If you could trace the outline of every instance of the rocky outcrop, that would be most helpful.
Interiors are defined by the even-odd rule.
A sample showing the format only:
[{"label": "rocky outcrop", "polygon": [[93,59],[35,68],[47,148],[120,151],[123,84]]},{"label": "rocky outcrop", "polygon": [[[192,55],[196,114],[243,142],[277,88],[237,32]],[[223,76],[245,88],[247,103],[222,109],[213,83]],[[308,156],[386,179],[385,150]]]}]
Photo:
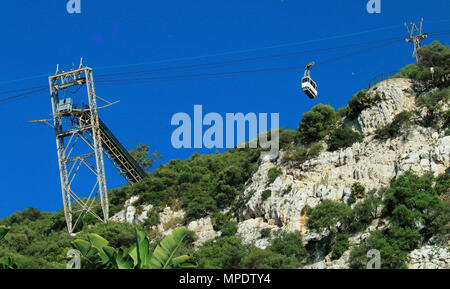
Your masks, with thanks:
[{"label": "rocky outcrop", "polygon": [[422,248],[414,250],[410,254],[410,260],[408,266],[409,269],[450,269],[450,252],[449,248],[445,248],[436,246],[423,246]]},{"label": "rocky outcrop", "polygon": [[124,209],[123,209],[110,218],[110,221],[117,222],[126,222],[131,224],[135,224],[142,223],[148,218],[147,213],[154,207],[150,204],[142,207],[142,212],[139,214],[137,214],[137,210],[135,206],[132,205],[137,201],[139,197],[137,196],[132,196],[130,199],[125,202]]},{"label": "rocky outcrop", "polygon": [[211,218],[209,216],[204,218],[203,218],[190,222],[187,227],[190,231],[194,232],[198,239],[194,242],[194,246],[198,247],[202,245],[206,242],[221,236],[221,232],[220,231],[216,231],[214,230]]},{"label": "rocky outcrop", "polygon": [[[351,147],[333,152],[323,152],[316,158],[305,162],[297,167],[283,166],[280,161],[272,162],[263,160],[258,170],[253,176],[250,184],[243,194],[251,197],[242,216],[243,220],[255,218],[262,218],[269,224],[278,226],[287,231],[299,230],[306,233],[305,222],[302,212],[305,206],[314,207],[323,200],[347,201],[351,191],[351,186],[357,182],[365,186],[368,190],[381,188],[389,185],[390,181],[398,175],[410,170],[420,175],[431,171],[434,175],[442,174],[450,165],[450,136],[445,136],[444,132],[439,133],[432,129],[419,126],[412,128],[410,132],[403,134],[399,137],[385,141],[375,140],[372,131],[390,122],[396,115],[404,110],[413,110],[417,108],[414,103],[414,94],[409,81],[402,79],[393,79],[381,83],[369,90],[369,94],[378,94],[380,98],[379,103],[375,106],[362,111],[357,123],[361,130],[367,134],[362,143],[356,143]],[[275,166],[283,172],[272,184],[268,184],[267,177],[268,171]],[[273,194],[266,200],[261,202],[261,195],[264,190],[270,190]]]},{"label": "rocky outcrop", "polygon": [[[308,231],[305,207],[314,207],[324,200],[342,201],[347,202],[351,194],[351,188],[354,183],[358,182],[368,190],[386,187],[397,176],[411,170],[419,175],[431,172],[436,176],[445,172],[450,166],[450,136],[446,136],[445,132],[417,125],[405,130],[397,137],[382,141],[375,139],[374,132],[379,128],[391,123],[396,115],[404,111],[415,111],[418,118],[425,116],[423,108],[417,106],[415,100],[416,96],[411,81],[404,79],[391,79],[375,85],[367,93],[372,99],[376,99],[376,104],[363,110],[356,120],[344,120],[344,125],[360,131],[365,135],[363,142],[354,144],[350,147],[333,152],[323,152],[315,158],[300,164],[282,164],[281,159],[286,152],[272,153],[262,155],[259,167],[248,183],[243,194],[247,201],[245,208],[239,217],[237,235],[241,237],[244,244],[250,244],[263,249],[267,247],[275,234],[282,231],[302,231],[304,244],[321,240],[328,235],[327,231],[319,233]],[[426,246],[412,252],[410,258],[409,268],[449,268],[449,249]],[[221,236],[221,232],[214,230],[211,218],[207,217],[189,223],[187,227],[197,235],[198,239],[195,243],[196,248],[206,242]],[[306,268],[348,268],[347,264],[350,252],[348,249],[339,260],[331,260],[329,255],[324,257],[319,251]],[[114,216],[112,220],[138,223],[144,221],[152,205],[146,206],[140,216],[135,216],[136,209],[131,205],[137,200],[133,198],[128,201],[123,210]],[[349,241],[352,246],[358,244],[370,235],[372,231],[382,229],[390,225],[384,220],[376,219],[366,230],[351,236]],[[160,214],[161,224],[157,225],[160,232],[170,232],[168,225],[173,218],[184,218],[184,211],[173,212],[169,207]],[[268,171],[274,167],[282,172],[271,184],[268,180]],[[262,199],[263,191],[266,195],[269,189],[270,197]],[[448,110],[448,103],[442,106]]]}]

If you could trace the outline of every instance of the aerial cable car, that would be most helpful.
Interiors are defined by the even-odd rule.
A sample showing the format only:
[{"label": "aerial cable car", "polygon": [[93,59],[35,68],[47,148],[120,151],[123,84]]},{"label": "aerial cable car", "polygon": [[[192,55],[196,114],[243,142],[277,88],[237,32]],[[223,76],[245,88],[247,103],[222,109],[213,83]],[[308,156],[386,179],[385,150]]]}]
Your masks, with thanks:
[{"label": "aerial cable car", "polygon": [[302,83],[301,85],[302,89],[305,93],[310,99],[314,99],[317,95],[318,93],[317,84],[311,79],[310,74],[310,68],[315,65],[315,62],[311,62],[306,65],[304,76],[302,79]]}]

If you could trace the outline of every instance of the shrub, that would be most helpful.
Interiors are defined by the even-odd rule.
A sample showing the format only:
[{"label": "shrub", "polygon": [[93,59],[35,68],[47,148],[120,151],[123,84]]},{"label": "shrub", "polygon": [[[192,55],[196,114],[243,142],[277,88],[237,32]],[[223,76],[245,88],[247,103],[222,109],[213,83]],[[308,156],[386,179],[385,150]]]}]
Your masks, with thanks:
[{"label": "shrub", "polygon": [[356,132],[349,128],[337,128],[332,134],[328,142],[330,152],[331,151],[335,151],[344,148],[352,146],[354,142],[361,142],[363,139],[363,135],[357,132]]},{"label": "shrub", "polygon": [[313,143],[309,149],[307,154],[309,158],[313,158],[318,156],[322,150],[323,148],[323,147],[321,143]]},{"label": "shrub", "polygon": [[221,230],[224,225],[230,221],[230,216],[226,214],[223,214],[218,212],[213,215],[213,226],[214,230]]},{"label": "shrub", "polygon": [[352,120],[356,119],[361,112],[363,110],[372,106],[376,103],[376,100],[368,95],[366,90],[361,90],[353,96],[350,100],[348,104],[347,113],[347,117]]},{"label": "shrub", "polygon": [[[397,74],[393,77],[401,77],[430,82],[433,86],[441,86],[446,87],[448,85],[450,70],[450,50],[447,45],[443,46],[439,41],[435,41],[429,45],[425,46],[418,50],[419,61],[418,65],[414,64],[410,64],[404,68]],[[430,68],[434,67],[434,74],[432,75]]]},{"label": "shrub", "polygon": [[207,215],[209,213],[211,213],[217,210],[216,201],[210,196],[196,196],[189,204],[187,208],[187,213],[188,217],[193,218],[200,218]]},{"label": "shrub", "polygon": [[331,201],[329,200],[324,200],[319,204],[315,207],[311,209],[308,216],[307,226],[311,229],[317,230],[326,229],[330,229],[334,226],[339,222],[343,223],[347,222],[347,220],[351,213],[351,209],[346,205],[344,203]]},{"label": "shrub", "polygon": [[232,236],[236,234],[237,232],[237,223],[233,221],[229,221],[222,226],[221,231],[224,237],[225,236]]},{"label": "shrub", "polygon": [[366,190],[364,186],[357,182],[353,184],[351,188],[351,194],[357,198],[363,198]]},{"label": "shrub", "polygon": [[278,176],[282,174],[282,171],[276,168],[271,168],[268,172],[268,180],[269,184],[273,183]]},{"label": "shrub", "polygon": [[280,129],[279,136],[279,145],[280,149],[286,148],[287,147],[294,143],[295,139],[297,135],[297,131],[289,129]]},{"label": "shrub", "polygon": [[211,241],[207,242],[204,246],[200,247],[198,251],[194,254],[194,259],[197,263],[200,269],[239,269],[241,261],[243,257],[248,255],[248,250],[242,243],[239,237],[231,236],[227,236],[222,238],[217,239],[215,242]]},{"label": "shrub", "polygon": [[265,228],[260,231],[261,238],[269,238],[271,234],[271,229],[269,228]]},{"label": "shrub", "polygon": [[146,227],[150,228],[159,224],[160,220],[159,214],[159,210],[157,208],[153,208],[147,213],[147,217],[148,217],[144,222],[144,227]]},{"label": "shrub", "polygon": [[388,236],[384,234],[380,231],[374,231],[364,242],[352,249],[349,260],[349,264],[350,268],[357,269],[361,269],[366,268],[368,261],[367,256],[367,252],[372,249],[376,249],[380,252],[381,262],[381,269],[395,269],[406,268],[405,264],[407,260],[409,253],[401,250],[394,245],[391,241]]},{"label": "shrub", "polygon": [[332,248],[331,255],[332,260],[336,260],[340,258],[345,251],[347,251],[350,245],[349,242],[349,236],[346,234],[339,234],[341,235],[337,235],[333,246]]},{"label": "shrub", "polygon": [[348,106],[347,104],[347,106],[339,108],[337,111],[337,114],[339,118],[343,118],[343,117],[347,116]]},{"label": "shrub", "polygon": [[263,203],[266,200],[271,196],[272,192],[271,190],[264,190],[261,195],[261,199]]},{"label": "shrub", "polygon": [[302,242],[302,237],[300,232],[295,232],[291,233],[282,233],[277,236],[272,242],[272,244],[267,248],[271,251],[288,257],[293,257],[300,262],[304,260],[307,256],[307,252]]},{"label": "shrub", "polygon": [[249,254],[242,259],[241,266],[242,269],[294,269],[299,268],[300,264],[297,259],[279,254],[273,252],[269,250],[264,250],[257,248],[252,250]]},{"label": "shrub", "polygon": [[441,105],[440,102],[447,102],[450,98],[450,89],[446,88],[432,93],[431,95],[422,95],[418,100],[419,104],[425,105],[430,112],[432,112],[432,113],[441,109]]},{"label": "shrub", "polygon": [[369,193],[369,195],[364,201],[355,205],[352,211],[349,226],[348,224],[348,229],[353,232],[357,232],[363,230],[379,215],[378,208],[381,204],[381,198],[375,196],[375,192],[373,191]]},{"label": "shrub", "polygon": [[388,125],[382,128],[377,129],[375,132],[375,138],[379,139],[384,140],[398,136],[402,128],[407,127],[411,125],[411,121],[412,113],[410,112],[404,111],[398,114],[397,114],[391,124]]},{"label": "shrub", "polygon": [[299,141],[303,144],[310,144],[318,141],[324,138],[336,122],[337,118],[336,112],[332,106],[323,104],[319,104],[314,106],[310,111],[303,114],[303,118],[300,122],[298,129],[299,135]]},{"label": "shrub", "polygon": [[448,128],[450,125],[450,110],[446,110],[443,114],[443,119],[444,121],[443,128]]},{"label": "shrub", "polygon": [[301,146],[299,146],[286,151],[282,158],[282,163],[295,162],[301,163],[305,161],[307,158],[308,150]]}]

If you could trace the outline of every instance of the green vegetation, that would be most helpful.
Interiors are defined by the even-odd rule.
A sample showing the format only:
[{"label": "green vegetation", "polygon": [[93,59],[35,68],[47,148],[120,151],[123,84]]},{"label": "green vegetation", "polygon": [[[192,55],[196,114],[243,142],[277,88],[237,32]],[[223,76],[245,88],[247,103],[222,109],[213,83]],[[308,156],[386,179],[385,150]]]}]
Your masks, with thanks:
[{"label": "green vegetation", "polygon": [[350,264],[352,268],[364,268],[367,261],[366,253],[370,249],[376,249],[380,251],[382,268],[405,268],[407,259],[409,252],[417,248],[420,242],[423,242],[434,236],[443,242],[448,240],[450,232],[450,203],[439,198],[442,187],[446,185],[448,191],[448,181],[446,177],[440,177],[436,179],[429,175],[419,177],[411,172],[407,173],[393,181],[389,189],[385,191],[383,217],[391,222],[391,226],[382,231],[375,231],[361,244],[352,250],[350,258]]},{"label": "green vegetation", "polygon": [[356,132],[349,128],[338,128],[332,133],[330,138],[328,142],[329,150],[330,151],[335,151],[340,149],[343,148],[349,147],[353,145],[353,143],[360,142],[363,140],[363,135],[357,132]]},{"label": "green vegetation", "polygon": [[323,149],[323,145],[320,143],[313,143],[308,148],[302,145],[301,145],[288,149],[283,156],[281,161],[285,164],[290,162],[301,163],[302,163],[309,159],[316,157],[320,154]]},{"label": "green vegetation", "polygon": [[388,125],[382,128],[377,129],[375,132],[375,138],[382,140],[385,140],[391,138],[397,137],[402,129],[407,128],[411,125],[411,121],[412,113],[407,111],[403,111],[395,116],[393,121]]},{"label": "green vegetation", "polygon": [[[408,78],[428,82],[429,86],[448,87],[450,83],[450,78],[447,76],[450,75],[450,49],[447,45],[443,45],[437,41],[435,41],[431,44],[423,47],[418,51],[419,60],[418,64],[411,64],[402,69],[399,73],[393,76],[399,78]],[[429,69],[433,67],[434,73]]]},{"label": "green vegetation", "polygon": [[232,149],[221,154],[202,155],[194,154],[185,161],[177,160],[172,160],[168,163],[159,167],[145,179],[138,183],[130,186],[125,186],[119,189],[110,190],[111,208],[112,213],[118,210],[128,198],[134,195],[140,196],[135,206],[149,203],[157,207],[176,206],[187,211],[188,219],[199,218],[233,205],[236,198],[244,189],[244,185],[257,167],[257,163],[261,149]]},{"label": "green vegetation", "polygon": [[298,136],[298,140],[301,144],[308,145],[315,142],[322,140],[334,126],[337,120],[337,114],[334,108],[329,105],[319,104],[315,106],[309,111],[303,114],[303,118],[300,122],[298,129],[299,134]]},{"label": "green vegetation", "polygon": [[183,240],[188,235],[186,227],[179,227],[173,231],[171,235],[166,236],[151,254],[150,250],[150,242],[148,237],[144,231],[136,229],[136,240],[134,245],[129,250],[115,249],[109,245],[108,241],[97,234],[88,234],[88,241],[82,239],[78,239],[72,242],[73,247],[81,253],[82,269],[146,269],[195,268],[195,265],[187,262],[191,257],[184,255],[174,257]]},{"label": "green vegetation", "polygon": [[367,108],[371,107],[376,103],[376,99],[368,95],[366,90],[361,90],[352,97],[349,102],[348,105],[346,112],[349,119],[353,120],[357,118],[361,111]]},{"label": "green vegetation", "polygon": [[153,164],[157,159],[162,157],[162,155],[158,153],[152,153],[150,156],[150,149],[148,145],[142,143],[138,143],[137,148],[129,152],[132,158],[137,161],[138,164],[145,170],[147,170],[151,168]]},{"label": "green vegetation", "polygon": [[346,234],[341,234],[336,236],[334,243],[332,248],[331,255],[332,260],[336,260],[340,258],[344,252],[348,250],[350,246],[349,241],[349,236]]},{"label": "green vegetation", "polygon": [[[367,261],[366,253],[370,249],[377,249],[381,252],[382,268],[404,268],[410,251],[430,240],[438,244],[448,241],[450,232],[450,178],[448,172],[436,178],[427,175],[419,177],[410,172],[393,180],[389,188],[379,191],[369,191],[358,183],[353,184],[348,204],[338,201],[325,200],[312,209],[307,206],[302,209],[302,216],[306,215],[308,229],[329,233],[322,241],[304,247],[300,233],[278,234],[267,229],[261,231],[261,238],[270,238],[271,244],[264,250],[243,244],[237,233],[237,221],[255,191],[250,191],[244,196],[245,185],[257,168],[261,149],[232,149],[225,152],[206,155],[194,154],[186,160],[173,160],[159,167],[140,182],[109,191],[110,213],[117,213],[131,196],[139,196],[136,206],[139,213],[145,204],[152,204],[153,208],[148,213],[149,218],[143,224],[135,225],[114,223],[98,224],[92,216],[84,216],[77,227],[77,241],[67,233],[63,211],[51,213],[29,208],[0,220],[0,268],[66,268],[67,252],[74,247],[83,249],[83,268],[174,268],[191,267],[187,255],[201,268],[234,269],[291,269],[300,267],[320,250],[336,259],[351,248],[350,262],[351,268],[365,268]],[[379,95],[371,96],[364,90],[354,95],[347,106],[336,111],[329,105],[319,104],[304,114],[297,130],[280,129],[280,146],[284,151],[281,161],[298,165],[319,155],[324,149],[325,142],[331,151],[347,147],[362,140],[362,136],[341,124],[343,116],[356,120],[361,111],[376,104]],[[419,51],[421,58],[419,65],[409,65],[397,75],[425,81],[430,85],[415,101],[427,108],[431,119],[449,133],[450,111],[442,111],[442,102],[448,101],[449,48],[436,43]],[[208,242],[195,251],[192,244],[196,238],[194,234],[184,229],[176,229],[174,235],[164,239],[151,227],[159,225],[159,214],[165,206],[186,211],[186,219],[172,219],[166,227],[174,227],[205,216],[212,216],[214,229],[222,232],[221,237]],[[401,112],[390,124],[376,131],[376,138],[383,139],[395,137],[412,123],[412,112]],[[147,170],[160,155],[150,153],[148,146],[139,144],[137,149],[129,153]],[[376,220],[381,229],[372,232],[361,244],[351,247],[349,237],[368,228]],[[282,172],[274,168],[268,172],[268,182],[272,183]],[[263,202],[272,195],[271,190],[264,190],[260,196]],[[283,195],[293,190],[289,186],[278,193]],[[433,77],[429,67],[436,68]],[[154,263],[156,256],[164,258]],[[174,258],[174,252],[182,257]]]},{"label": "green vegetation", "polygon": [[297,136],[297,131],[287,128],[288,129],[280,128],[279,135],[279,146],[281,150],[290,146],[294,143]]},{"label": "green vegetation", "polygon": [[326,229],[333,230],[335,225],[339,222],[346,222],[348,218],[351,214],[351,209],[346,205],[344,203],[327,200],[324,200],[318,205],[310,210],[308,214],[308,218],[307,225],[310,229],[317,230],[321,230]]},{"label": "green vegetation", "polygon": [[273,183],[278,176],[282,174],[281,170],[280,170],[276,168],[271,168],[268,172],[268,182],[269,184]]},{"label": "green vegetation", "polygon": [[193,258],[197,263],[199,268],[204,269],[290,269],[299,268],[302,261],[307,257],[307,252],[302,243],[302,239],[300,233],[282,234],[276,237],[268,248],[264,250],[248,246],[243,245],[239,237],[233,236],[226,236],[215,241],[208,242],[195,253]]},{"label": "green vegetation", "polygon": [[266,200],[271,196],[272,192],[272,191],[268,189],[269,190],[264,190],[261,195],[261,200],[264,202]]},{"label": "green vegetation", "polygon": [[236,234],[237,232],[237,223],[234,221],[229,221],[223,225],[221,229],[222,235],[225,236],[232,236]]}]

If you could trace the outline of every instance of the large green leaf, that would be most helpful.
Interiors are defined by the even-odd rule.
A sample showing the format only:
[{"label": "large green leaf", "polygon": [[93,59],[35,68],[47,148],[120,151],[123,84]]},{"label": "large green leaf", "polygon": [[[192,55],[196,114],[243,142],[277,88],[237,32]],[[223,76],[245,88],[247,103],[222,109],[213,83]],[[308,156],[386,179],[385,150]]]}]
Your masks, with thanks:
[{"label": "large green leaf", "polygon": [[130,260],[129,255],[128,255],[120,249],[116,252],[115,259],[115,263],[118,269],[133,269],[133,262],[134,261]]},{"label": "large green leaf", "polygon": [[91,244],[95,247],[99,248],[100,249],[110,244],[109,243],[106,239],[105,239],[97,234],[91,233],[92,234],[88,234],[88,239]]},{"label": "large green leaf", "polygon": [[173,231],[171,235],[166,236],[156,248],[152,255],[150,262],[150,267],[156,269],[167,269],[169,266],[178,248],[181,244],[183,240],[186,236],[188,231],[185,227],[179,227]]},{"label": "large green leaf", "polygon": [[136,242],[130,250],[129,254],[133,260],[134,262],[134,266],[138,268],[139,269],[144,269],[149,268],[149,267],[151,256],[149,249],[149,241],[144,231],[137,229],[136,230]]},{"label": "large green leaf", "polygon": [[14,259],[8,256],[3,256],[5,257],[0,258],[0,269],[18,269],[18,265],[14,262]]},{"label": "large green leaf", "polygon": [[87,257],[91,256],[96,253],[94,249],[92,248],[91,243],[84,240],[78,239],[72,242],[73,247],[78,250],[81,254],[82,256]]},{"label": "large green leaf", "polygon": [[173,269],[183,269],[196,268],[197,266],[197,265],[192,263],[186,262],[191,259],[191,257],[187,255],[181,255],[183,256],[179,256],[172,259],[172,264],[170,267]]},{"label": "large green leaf", "polygon": [[4,238],[4,236],[8,233],[10,229],[8,227],[1,225],[0,228],[0,240]]}]

